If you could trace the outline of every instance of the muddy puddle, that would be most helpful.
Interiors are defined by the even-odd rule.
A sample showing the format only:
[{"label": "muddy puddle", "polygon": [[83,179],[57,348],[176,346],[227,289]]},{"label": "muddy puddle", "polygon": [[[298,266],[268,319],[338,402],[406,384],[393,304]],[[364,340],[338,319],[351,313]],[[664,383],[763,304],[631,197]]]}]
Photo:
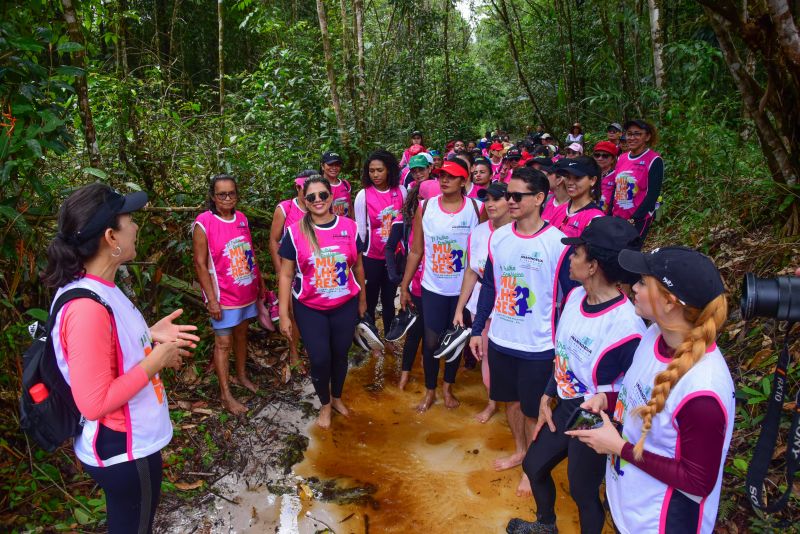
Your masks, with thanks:
[{"label": "muddy puddle", "polygon": [[[531,520],[534,516],[532,498],[519,498],[514,494],[521,474],[521,468],[500,472],[493,471],[492,460],[513,452],[513,441],[504,416],[498,412],[487,424],[479,424],[473,416],[485,406],[485,393],[479,370],[460,369],[455,391],[462,405],[454,410],[445,409],[440,398],[428,413],[418,415],[413,408],[425,392],[419,358],[411,381],[404,392],[395,387],[400,372],[392,355],[381,360],[371,359],[349,373],[343,397],[354,413],[349,419],[336,415],[331,431],[324,431],[312,425],[309,446],[303,462],[295,466],[294,472],[306,481],[299,484],[301,533],[305,522],[311,533],[327,527],[338,533],[395,532],[504,532],[509,519],[516,516]],[[579,532],[577,510],[568,493],[566,462],[553,472],[559,489],[557,505],[558,527],[562,533]]]}]

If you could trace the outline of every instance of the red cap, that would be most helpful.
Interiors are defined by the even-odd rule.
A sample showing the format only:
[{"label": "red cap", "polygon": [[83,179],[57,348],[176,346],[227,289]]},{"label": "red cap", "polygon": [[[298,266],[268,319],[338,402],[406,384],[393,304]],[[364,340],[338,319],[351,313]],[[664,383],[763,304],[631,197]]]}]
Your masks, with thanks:
[{"label": "red cap", "polygon": [[408,150],[409,156],[413,156],[421,153],[426,151],[425,147],[421,145],[411,145]]},{"label": "red cap", "polygon": [[619,151],[617,146],[613,143],[609,141],[602,141],[593,146],[593,152],[602,151],[607,152],[611,154],[616,157]]},{"label": "red cap", "polygon": [[450,161],[445,161],[442,166],[440,170],[441,172],[445,172],[453,176],[461,177],[466,180],[468,177],[468,171],[463,167],[457,163]]},{"label": "red cap", "polygon": [[38,404],[44,401],[49,395],[49,391],[43,383],[38,383],[33,386],[29,389],[29,393],[34,403]]},{"label": "red cap", "polygon": [[497,143],[492,143],[489,148],[491,150],[498,150],[502,151],[504,148],[503,144],[499,143],[495,142]]}]

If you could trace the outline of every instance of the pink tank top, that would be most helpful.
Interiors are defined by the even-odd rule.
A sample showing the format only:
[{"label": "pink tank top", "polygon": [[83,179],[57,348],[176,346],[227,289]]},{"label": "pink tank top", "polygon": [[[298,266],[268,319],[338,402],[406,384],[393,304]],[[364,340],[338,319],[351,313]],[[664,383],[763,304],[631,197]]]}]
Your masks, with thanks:
[{"label": "pink tank top", "polygon": [[337,307],[357,295],[360,289],[351,270],[358,260],[357,239],[357,228],[354,220],[344,217],[337,217],[335,223],[329,228],[314,228],[319,247],[317,253],[302,233],[299,222],[291,226],[287,231],[295,247],[297,268],[299,275],[299,289],[293,289],[293,294],[301,303],[314,309],[327,310]]},{"label": "pink tank top", "polygon": [[478,197],[478,192],[483,189],[486,189],[486,186],[482,186],[471,183],[471,189],[468,190],[466,194],[467,198],[472,198],[477,199]]},{"label": "pink tank top", "polygon": [[614,194],[616,173],[613,169],[609,174],[601,178],[601,188],[600,186],[601,196],[597,206],[605,213],[608,214],[609,208],[611,204],[611,199]]},{"label": "pink tank top", "polygon": [[209,270],[217,299],[221,306],[231,308],[247,306],[256,300],[259,292],[259,270],[256,263],[248,220],[243,213],[236,211],[232,220],[225,220],[209,211],[205,211],[198,216],[193,224],[201,227],[206,234],[210,259]]},{"label": "pink tank top", "polygon": [[298,204],[296,198],[281,201],[278,206],[284,214],[285,218],[284,225],[284,234],[289,227],[302,219],[305,213]]},{"label": "pink tank top", "polygon": [[544,209],[541,215],[541,218],[546,221],[550,222],[556,209],[567,204],[568,202],[559,205],[555,205],[556,199],[555,195],[553,195],[546,201]]},{"label": "pink tank top", "polygon": [[[422,293],[421,292],[422,287],[421,284],[421,280],[424,269],[425,260],[424,253],[417,269],[414,275],[410,284],[409,289],[412,294],[417,297],[421,297]],[[409,234],[409,250],[413,242],[414,235],[413,228],[412,228]],[[422,205],[421,201],[418,209],[420,209]]]},{"label": "pink tank top", "polygon": [[632,159],[629,152],[620,156],[616,166],[613,213],[614,216],[630,219],[646,196],[648,188],[648,176],[650,168],[654,160],[660,157],[659,153],[649,149],[637,157]]},{"label": "pink tank top", "polygon": [[350,213],[351,191],[351,185],[348,181],[340,179],[338,184],[335,185],[331,184],[332,190],[333,201],[331,209],[334,215],[352,218],[354,216]]},{"label": "pink tank top", "polygon": [[391,226],[395,220],[402,220],[403,196],[399,186],[384,192],[379,192],[374,187],[370,186],[364,189],[367,214],[368,240],[369,241],[366,256],[374,259],[385,260],[385,246],[391,231]]},{"label": "pink tank top", "polygon": [[553,209],[549,222],[564,233],[568,237],[579,237],[585,228],[594,218],[604,216],[603,212],[596,208],[595,204],[589,204],[593,207],[587,207],[572,214],[568,213],[569,202],[567,202]]}]

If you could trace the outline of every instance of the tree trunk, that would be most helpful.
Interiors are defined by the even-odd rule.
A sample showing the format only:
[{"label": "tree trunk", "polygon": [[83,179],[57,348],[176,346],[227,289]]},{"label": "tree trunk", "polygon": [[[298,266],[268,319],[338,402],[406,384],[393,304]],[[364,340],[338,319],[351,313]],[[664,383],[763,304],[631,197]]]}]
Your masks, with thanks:
[{"label": "tree trunk", "polygon": [[335,73],[334,65],[326,14],[323,0],[316,0],[316,5],[322,39],[323,49],[328,80],[330,89],[332,106],[333,106],[341,143],[346,146],[349,144],[349,137],[346,128],[343,116],[338,93],[338,86]]},{"label": "tree trunk", "polygon": [[796,25],[790,8],[786,0],[767,0],[767,5],[769,9],[770,15],[776,28],[778,39],[786,57],[794,64],[795,68],[800,68],[800,34]]},{"label": "tree trunk", "polygon": [[177,18],[178,18],[179,8],[181,4],[181,0],[174,0],[172,13],[170,21],[166,54],[167,60],[167,67],[166,78],[168,87],[171,83],[172,79],[172,71],[175,61],[171,60],[174,54],[174,36]]},{"label": "tree trunk", "polygon": [[451,5],[451,0],[444,0],[444,24],[443,28],[444,48],[444,56],[445,60],[444,77],[445,92],[444,99],[446,109],[452,109],[452,92],[450,74],[449,41],[449,16]]},{"label": "tree trunk", "polygon": [[[83,126],[84,136],[88,158],[91,166],[97,168],[102,166],[101,157],[96,138],[96,133],[89,101],[86,73],[87,66],[84,49],[73,53],[73,64],[83,70],[83,74],[75,77],[75,88],[77,93],[79,114]],[[64,11],[64,17],[67,24],[70,40],[85,46],[83,35],[72,0],[61,0]]]},{"label": "tree trunk", "polygon": [[218,32],[218,62],[219,84],[219,101],[220,115],[224,115],[224,103],[225,93],[224,76],[225,72],[224,63],[224,21],[223,0],[217,0]]},{"label": "tree trunk", "polygon": [[548,122],[541,112],[527,78],[522,70],[510,20],[509,19],[507,7],[504,0],[499,0],[499,6],[494,0],[490,0],[495,11],[503,24],[504,29],[506,33],[510,51],[514,62],[519,81],[528,96],[537,118],[539,122],[544,125],[546,130],[550,129]]},{"label": "tree trunk", "polygon": [[354,0],[354,8],[355,28],[357,48],[358,78],[358,82],[360,94],[360,99],[363,103],[366,80],[365,71],[365,59],[363,33],[363,0]]},{"label": "tree trunk", "polygon": [[651,39],[652,43],[654,72],[655,87],[658,92],[663,94],[665,82],[665,71],[663,57],[663,52],[664,44],[663,40],[662,19],[660,11],[659,0],[648,0]]}]

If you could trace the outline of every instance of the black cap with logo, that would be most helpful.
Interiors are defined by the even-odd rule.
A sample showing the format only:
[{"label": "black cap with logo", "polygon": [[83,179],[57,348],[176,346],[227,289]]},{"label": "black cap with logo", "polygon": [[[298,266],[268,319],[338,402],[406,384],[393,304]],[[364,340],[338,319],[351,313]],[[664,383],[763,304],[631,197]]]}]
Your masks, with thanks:
[{"label": "black cap with logo", "polygon": [[521,159],[522,155],[521,149],[514,147],[508,149],[506,153],[505,158],[509,160],[517,160]]},{"label": "black cap with logo", "polygon": [[482,201],[486,201],[489,196],[493,197],[494,199],[498,199],[504,196],[507,190],[507,184],[503,182],[499,181],[494,181],[489,186],[484,189],[479,190],[477,194],[478,199]]},{"label": "black cap with logo", "polygon": [[325,164],[329,164],[337,162],[341,164],[343,160],[339,154],[335,152],[330,151],[322,153],[321,162]]},{"label": "black cap with logo", "polygon": [[653,276],[683,303],[701,309],[708,305],[714,299],[726,291],[719,272],[709,257],[691,248],[678,246],[657,248],[648,253],[626,250],[621,251],[619,255],[619,263],[626,270],[633,273]]},{"label": "black cap with logo", "polygon": [[562,158],[555,163],[555,172],[558,174],[569,174],[580,177],[585,176],[593,176],[596,171],[589,166],[584,164],[579,159]]}]

